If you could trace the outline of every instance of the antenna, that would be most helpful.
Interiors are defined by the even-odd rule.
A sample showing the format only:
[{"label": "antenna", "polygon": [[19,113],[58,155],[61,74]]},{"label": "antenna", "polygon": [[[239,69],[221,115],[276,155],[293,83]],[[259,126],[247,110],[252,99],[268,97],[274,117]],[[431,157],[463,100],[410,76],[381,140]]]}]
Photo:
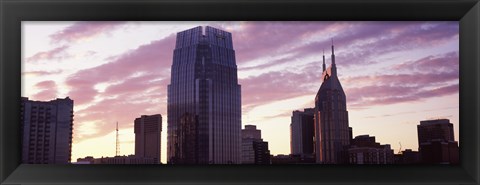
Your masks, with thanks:
[{"label": "antenna", "polygon": [[120,154],[119,138],[118,127],[118,120],[116,123],[116,156],[119,156]]},{"label": "antenna", "polygon": [[402,151],[402,146],[400,141],[399,143],[400,147],[398,153],[398,154],[402,154],[401,149]]}]

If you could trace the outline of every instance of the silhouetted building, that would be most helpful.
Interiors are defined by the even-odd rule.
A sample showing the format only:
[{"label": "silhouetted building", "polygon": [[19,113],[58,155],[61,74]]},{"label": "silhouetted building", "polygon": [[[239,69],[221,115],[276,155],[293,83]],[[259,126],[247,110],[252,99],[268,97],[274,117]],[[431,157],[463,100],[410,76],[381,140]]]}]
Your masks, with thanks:
[{"label": "silhouetted building", "polygon": [[153,158],[157,164],[160,164],[161,154],[161,141],[162,121],[162,117],[159,113],[154,115],[143,115],[140,117],[135,119],[134,123],[135,143],[135,156],[138,158]]},{"label": "silhouetted building", "polygon": [[134,155],[124,156],[107,157],[95,158],[91,164],[159,164],[155,158],[143,157],[139,157]]},{"label": "silhouetted building", "polygon": [[419,164],[421,161],[420,157],[420,153],[417,151],[413,151],[410,149],[406,149],[399,154],[395,154],[394,157],[395,164]]},{"label": "silhouetted building", "polygon": [[237,69],[233,47],[231,33],[207,26],[204,32],[201,26],[177,33],[176,44],[173,56],[173,62],[171,70],[171,83],[168,87],[168,119],[167,160],[170,164],[176,156],[179,139],[176,135],[182,116],[187,113],[195,115],[197,119],[196,133],[197,151],[196,149],[197,163],[204,164],[226,164],[233,163],[237,164],[241,162],[241,92],[237,77]]},{"label": "silhouetted building", "polygon": [[77,159],[76,163],[71,163],[74,164],[93,164],[94,162],[94,158],[92,156],[88,156],[84,158],[77,158]]},{"label": "silhouetted building", "polygon": [[315,159],[314,155],[283,155],[282,154],[275,156],[271,156],[271,163],[274,164],[313,164],[315,163]]},{"label": "silhouetted building", "polygon": [[242,164],[271,164],[270,156],[270,152],[268,148],[268,142],[264,141],[261,137],[261,131],[256,129],[256,125],[245,125],[245,129],[242,129],[242,148],[241,150]]},{"label": "silhouetted building", "polygon": [[315,128],[315,148],[316,162],[326,164],[348,164],[348,154],[346,150],[349,146],[351,137],[350,132],[346,102],[346,97],[340,82],[337,76],[337,70],[335,62],[334,47],[332,44],[332,52],[331,57],[332,63],[329,69],[325,69],[325,56],[323,56],[323,81],[315,98],[315,112],[314,116]]},{"label": "silhouetted building", "polygon": [[242,129],[241,132],[242,138],[247,138],[262,139],[261,136],[261,130],[256,129],[256,126],[254,125],[245,125],[245,129]]},{"label": "silhouetted building", "polygon": [[381,145],[375,141],[375,137],[367,135],[362,135],[355,137],[352,141],[350,148],[348,149],[349,161],[350,164],[394,164],[394,156],[393,151],[390,146],[391,145],[385,144],[387,145]]},{"label": "silhouetted building", "polygon": [[314,151],[314,108],[307,108],[303,112],[297,110],[292,112],[290,128],[291,135],[290,139],[291,145],[291,154],[298,155],[313,155]]},{"label": "silhouetted building", "polygon": [[454,139],[453,128],[453,124],[447,119],[438,119],[436,120],[429,120],[421,121],[419,126],[417,125],[418,134],[419,150],[421,158],[422,163],[431,164],[459,164],[459,152],[458,143]]},{"label": "silhouetted building", "polygon": [[74,102],[68,96],[64,99],[57,98],[56,100],[46,101],[32,101],[25,97],[21,97],[21,121],[22,163],[35,164],[68,164],[71,160],[71,155],[73,128],[73,112]]},{"label": "silhouetted building", "polygon": [[417,125],[418,135],[418,140],[419,144],[433,140],[439,139],[445,141],[455,141],[454,137],[453,124],[447,119],[437,119],[435,120],[430,120],[420,121],[420,125]]}]

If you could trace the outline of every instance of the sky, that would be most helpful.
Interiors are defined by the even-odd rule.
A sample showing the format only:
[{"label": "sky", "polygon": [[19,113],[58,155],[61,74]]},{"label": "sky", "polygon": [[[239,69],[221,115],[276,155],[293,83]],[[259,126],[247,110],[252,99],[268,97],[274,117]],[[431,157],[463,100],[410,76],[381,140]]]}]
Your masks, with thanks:
[{"label": "sky", "polygon": [[252,124],[261,130],[262,138],[269,143],[270,152],[275,155],[290,153],[290,127],[292,111],[314,107],[314,98],[321,84],[322,56],[325,52],[327,67],[331,64],[331,46],[333,38],[338,76],[346,94],[349,124],[353,129],[353,136],[368,134],[376,137],[377,143],[390,144],[396,154],[400,148],[418,150],[417,135],[417,126],[421,120],[445,118],[454,124],[454,135],[458,142],[459,132],[459,22],[257,22],[53,22],[23,21],[22,28],[22,95],[32,100],[48,101],[57,98],[69,97],[74,100],[74,130],[72,152],[72,162],[87,156],[101,157],[115,156],[115,125],[119,123],[120,155],[134,154],[134,140],[133,125],[134,119],[143,115],[162,114],[161,161],[166,163],[167,103],[167,86],[170,82],[170,69],[172,64],[176,33],[197,26],[212,26],[232,33],[238,71],[238,77],[242,93],[242,126]]}]

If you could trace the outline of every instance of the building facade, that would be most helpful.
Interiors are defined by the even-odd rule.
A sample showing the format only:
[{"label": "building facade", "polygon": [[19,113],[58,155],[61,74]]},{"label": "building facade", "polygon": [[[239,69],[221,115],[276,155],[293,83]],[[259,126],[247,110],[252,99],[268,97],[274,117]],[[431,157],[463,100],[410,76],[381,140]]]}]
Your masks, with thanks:
[{"label": "building facade", "polygon": [[337,75],[337,70],[335,60],[334,47],[332,44],[332,50],[331,59],[332,61],[330,69],[326,69],[325,64],[325,56],[323,56],[323,73],[322,75],[323,81],[319,89],[315,98],[315,112],[314,116],[315,130],[315,148],[316,162],[324,164],[345,164],[349,162],[347,150],[351,140],[346,101],[346,96]]},{"label": "building facade", "polygon": [[198,129],[197,131],[198,125],[198,116],[194,115],[190,113],[186,113],[180,118],[180,123],[177,127],[177,141],[175,144],[175,150],[177,151],[176,156],[173,157],[170,162],[172,164],[198,164],[198,146],[197,137]]},{"label": "building facade", "polygon": [[25,97],[21,97],[21,108],[22,162],[28,164],[67,164],[71,162],[72,137],[73,133],[73,114],[74,101],[67,97],[64,99],[59,99],[48,101],[32,101]]},{"label": "building facade", "polygon": [[419,126],[417,124],[418,138],[419,150],[421,158],[421,162],[427,164],[459,164],[459,151],[458,142],[454,141],[454,137],[453,124],[447,119],[437,119],[435,120],[429,120],[421,121]]},{"label": "building facade", "polygon": [[168,86],[168,122],[167,145],[167,160],[170,164],[173,159],[183,155],[177,148],[181,143],[177,134],[182,116],[188,113],[196,116],[197,121],[196,130],[196,163],[203,164],[238,164],[241,160],[240,152],[241,144],[241,92],[237,77],[237,69],[231,33],[207,26],[204,31],[202,27],[197,27],[177,33],[176,44],[173,56],[173,62],[171,70],[171,82]]},{"label": "building facade", "polygon": [[297,110],[292,112],[290,128],[290,134],[291,154],[296,155],[314,155],[314,141],[313,143],[315,133],[314,130],[314,108],[307,108],[303,112]]},{"label": "building facade", "polygon": [[375,141],[375,137],[367,135],[362,135],[355,137],[352,141],[351,145],[348,150],[349,162],[351,164],[394,164],[394,155],[393,151],[390,146],[391,145],[385,144],[387,145],[381,145]]},{"label": "building facade", "polygon": [[161,154],[161,141],[162,121],[162,117],[159,113],[154,115],[144,115],[134,120],[135,145],[135,155],[139,158],[153,158],[156,164],[160,164]]},{"label": "building facade", "polygon": [[241,160],[241,164],[271,164],[270,153],[268,146],[268,142],[264,141],[261,137],[261,130],[256,129],[256,125],[245,125],[245,129],[242,129],[242,137]]}]

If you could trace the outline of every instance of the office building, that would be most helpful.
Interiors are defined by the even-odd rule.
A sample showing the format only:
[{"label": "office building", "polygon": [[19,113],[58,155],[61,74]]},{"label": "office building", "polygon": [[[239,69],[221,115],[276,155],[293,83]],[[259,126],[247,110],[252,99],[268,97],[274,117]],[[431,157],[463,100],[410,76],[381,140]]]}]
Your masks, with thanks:
[{"label": "office building", "polygon": [[315,129],[315,148],[316,162],[323,164],[348,164],[348,154],[346,150],[349,145],[351,140],[346,100],[346,96],[337,75],[337,70],[335,60],[334,47],[332,43],[331,67],[326,70],[325,61],[325,56],[323,56],[323,72],[322,77],[323,81],[319,89],[315,98],[315,111],[314,117]]},{"label": "office building", "polygon": [[46,101],[32,101],[25,97],[21,97],[21,127],[22,159],[22,163],[31,164],[67,164],[71,162],[72,139],[73,131],[73,113],[74,101],[67,97],[64,99],[57,98],[56,100]]},{"label": "office building", "polygon": [[270,156],[270,152],[268,148],[268,142],[264,141],[261,137],[261,131],[256,129],[256,125],[246,125],[244,130],[242,128],[242,141],[241,158],[242,156],[241,164],[271,164]]},{"label": "office building", "polygon": [[421,162],[427,164],[459,164],[459,151],[458,142],[455,141],[454,138],[453,124],[447,119],[437,119],[435,120],[429,120],[421,121],[419,126],[417,124],[418,138],[419,150],[421,158]]},{"label": "office building", "polygon": [[394,164],[394,154],[389,144],[383,145],[380,144],[375,141],[375,137],[367,135],[362,135],[355,137],[352,141],[351,145],[348,150],[349,162],[351,164]]},{"label": "office building", "polygon": [[242,138],[249,138],[258,139],[262,139],[261,136],[261,130],[256,129],[256,126],[254,125],[245,125],[245,129],[242,129],[241,132]]},{"label": "office building", "polygon": [[307,108],[309,109],[304,109],[304,112],[296,110],[292,112],[290,128],[290,134],[291,154],[296,155],[313,155],[314,151],[314,142],[313,144],[314,136],[314,108]]},{"label": "office building", "polygon": [[186,114],[194,115],[196,119],[196,146],[195,163],[202,164],[239,164],[241,160],[241,92],[237,77],[237,69],[231,33],[207,26],[204,31],[202,27],[197,27],[177,33],[175,48],[173,54],[173,61],[171,69],[171,82],[168,86],[168,107],[167,160],[169,164],[183,155],[178,148],[182,143],[177,133],[181,123],[181,118]]},{"label": "office building", "polygon": [[159,113],[154,115],[144,115],[134,120],[135,145],[135,156],[138,158],[153,158],[156,164],[160,164],[161,154],[161,141],[162,121],[162,117]]}]

